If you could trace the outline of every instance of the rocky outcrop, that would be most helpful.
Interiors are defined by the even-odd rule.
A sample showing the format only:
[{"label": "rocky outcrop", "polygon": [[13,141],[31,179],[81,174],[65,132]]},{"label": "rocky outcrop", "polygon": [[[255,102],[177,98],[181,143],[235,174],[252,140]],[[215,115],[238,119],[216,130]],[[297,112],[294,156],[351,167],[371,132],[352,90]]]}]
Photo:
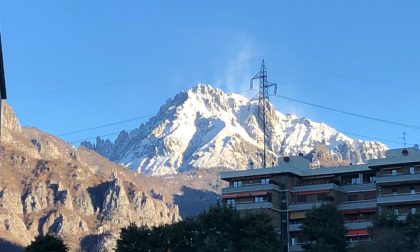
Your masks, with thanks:
[{"label": "rocky outcrop", "polygon": [[[0,150],[0,238],[10,243],[25,246],[37,235],[50,233],[62,237],[70,247],[72,251],[111,251],[121,228],[131,222],[151,226],[174,222],[180,219],[177,207],[173,205],[171,201],[152,197],[152,188],[146,185],[145,177],[137,176],[126,168],[120,167],[84,148],[77,149],[54,137],[33,128],[21,128],[10,107],[6,105],[2,110],[6,125],[1,132],[4,136]],[[159,186],[155,185],[153,189],[159,191]]]},{"label": "rocky outcrop", "polygon": [[6,142],[10,142],[10,143],[14,141],[13,135],[16,136],[20,134],[21,132],[21,127],[18,120],[15,115],[14,111],[7,104],[4,100],[1,104],[1,121],[0,125],[1,129],[1,138],[0,140]]}]

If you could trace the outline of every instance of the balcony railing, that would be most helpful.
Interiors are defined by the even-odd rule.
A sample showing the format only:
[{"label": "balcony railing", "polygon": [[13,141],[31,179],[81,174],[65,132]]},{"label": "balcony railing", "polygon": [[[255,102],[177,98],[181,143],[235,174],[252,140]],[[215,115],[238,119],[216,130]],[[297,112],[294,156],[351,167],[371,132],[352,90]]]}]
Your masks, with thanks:
[{"label": "balcony railing", "polygon": [[353,201],[341,202],[337,204],[337,208],[339,211],[348,210],[367,209],[369,209],[376,208],[377,204],[377,200],[376,199],[373,199],[369,200],[365,200]]},{"label": "balcony railing", "polygon": [[303,247],[301,246],[304,244],[296,244],[294,245],[290,245],[289,250],[291,252],[297,252],[304,251]]},{"label": "balcony railing", "polygon": [[339,190],[342,192],[346,193],[364,191],[369,191],[376,190],[376,184],[371,182],[369,183],[357,184],[343,185],[339,187]]},{"label": "balcony railing", "polygon": [[367,229],[367,228],[372,226],[373,225],[371,221],[365,220],[361,220],[363,221],[359,221],[347,222],[346,221],[345,226],[347,230],[363,229]]},{"label": "balcony railing", "polygon": [[247,192],[258,191],[275,190],[279,190],[279,188],[277,185],[271,184],[266,184],[255,183],[251,184],[246,184],[239,187],[231,187],[223,188],[222,190],[222,194],[234,193]]},{"label": "balcony railing", "polygon": [[329,202],[303,202],[301,203],[297,203],[289,204],[288,209],[290,211],[299,211],[308,210],[319,207],[323,204],[327,204]]},{"label": "balcony railing", "polygon": [[300,231],[301,229],[302,223],[297,223],[295,224],[289,224],[288,232],[289,230],[289,232],[293,232]]},{"label": "balcony railing", "polygon": [[259,202],[249,201],[247,202],[239,202],[232,205],[231,206],[238,210],[259,209],[274,209],[273,206],[273,204],[271,202],[267,201]]},{"label": "balcony railing", "polygon": [[420,193],[414,193],[416,194],[409,193],[406,193],[402,194],[392,194],[379,196],[377,200],[378,204],[403,204],[416,202],[420,202]]},{"label": "balcony railing", "polygon": [[[373,225],[371,221],[372,220],[359,220],[357,221],[346,221],[345,224],[344,224],[347,230],[362,229],[366,229],[371,226]],[[289,224],[289,229],[288,227],[289,232],[292,232],[301,231],[302,227],[302,223],[296,223],[294,224]]]},{"label": "balcony railing", "polygon": [[295,192],[316,191],[319,190],[332,190],[339,191],[345,193],[355,192],[376,190],[376,185],[373,181],[368,183],[354,184],[343,184],[339,185],[336,183],[317,183],[301,185],[297,185],[292,188],[292,191]]},{"label": "balcony railing", "polygon": [[378,185],[383,184],[396,184],[406,182],[420,181],[420,173],[416,173],[412,174],[411,173],[407,173],[401,174],[403,173],[399,173],[395,175],[387,175],[379,176],[376,178],[376,182]]},{"label": "balcony railing", "polygon": [[332,204],[336,205],[338,210],[343,211],[341,210],[366,209],[376,208],[377,204],[376,199],[371,199],[369,200],[361,200],[355,201],[337,202],[323,201],[305,202],[298,202],[289,204],[288,209],[290,211],[298,211],[309,210],[315,207],[315,208],[319,207],[323,204]]},{"label": "balcony railing", "polygon": [[303,192],[308,191],[327,190],[338,190],[339,187],[334,183],[318,183],[320,184],[316,184],[298,185],[293,187],[292,190],[294,192]]}]

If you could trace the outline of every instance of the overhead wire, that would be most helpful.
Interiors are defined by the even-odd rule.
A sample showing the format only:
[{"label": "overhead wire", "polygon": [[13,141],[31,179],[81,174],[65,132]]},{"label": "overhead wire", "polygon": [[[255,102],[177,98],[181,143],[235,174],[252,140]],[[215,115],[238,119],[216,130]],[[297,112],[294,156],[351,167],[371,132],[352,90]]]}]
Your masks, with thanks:
[{"label": "overhead wire", "polygon": [[[322,109],[331,111],[351,116],[374,121],[391,125],[398,126],[411,129],[420,130],[420,126],[406,123],[369,116],[330,107],[313,103],[290,97],[282,95],[276,95],[276,97],[285,99],[294,102],[315,107]],[[149,114],[137,117],[105,124],[74,131],[62,133],[57,135],[59,137],[85,132],[120,124],[141,119],[153,116]],[[98,85],[89,86],[74,88],[63,90],[48,91],[46,92],[36,94],[34,95],[44,94],[64,92],[75,91],[82,89],[85,89],[101,87],[118,85],[122,85],[147,80],[147,77],[140,80],[116,82]],[[396,143],[400,144],[400,142],[388,139],[367,136],[348,132],[346,134],[364,137],[372,139],[376,139],[384,141]],[[206,70],[199,70],[197,71],[193,71],[182,73],[177,74],[179,75],[187,75],[193,73],[205,71]],[[248,92],[253,89],[247,89],[234,93],[239,94]],[[245,63],[256,60],[247,60],[245,61],[238,62],[234,65],[236,65]],[[167,74],[168,75],[154,76],[152,78],[163,77],[167,77],[175,75]],[[324,72],[322,73],[332,74],[328,72]],[[343,77],[342,74],[336,75]],[[14,98],[21,98],[19,97],[11,97]]]},{"label": "overhead wire", "polygon": [[[405,143],[401,142],[385,138],[383,138],[372,136],[364,135],[352,132],[346,131],[340,131],[337,133],[341,133],[346,135],[350,135],[362,138],[375,140],[385,142],[397,144],[403,144]],[[110,133],[103,135],[99,135],[94,137],[86,138],[75,140],[70,141],[71,144],[79,143],[84,141],[93,140],[99,137],[99,138],[111,136],[119,134],[121,132],[112,132],[114,133]],[[404,144],[411,145],[415,145],[411,143],[406,143]]]},{"label": "overhead wire", "polygon": [[110,133],[106,134],[93,137],[81,139],[70,141],[69,143],[73,144],[83,142],[89,140],[93,140],[98,138],[99,136],[99,138],[111,136],[119,134],[121,132],[112,132],[114,133]]},{"label": "overhead wire", "polygon": [[[132,118],[122,120],[114,122],[103,124],[78,130],[62,133],[55,136],[60,137],[81,133],[98,129],[117,125],[125,123],[142,119],[148,118],[154,116],[151,114],[146,114],[148,115],[144,115]],[[251,91],[251,89],[246,89],[248,90],[238,91],[240,92],[235,92],[235,94],[240,94]],[[97,137],[94,137],[90,138],[72,141],[73,142],[78,142],[86,140],[94,139]],[[117,133],[113,133],[114,135]],[[109,135],[104,135],[107,136]],[[101,137],[103,136],[98,136]]]},{"label": "overhead wire", "polygon": [[[118,86],[134,84],[144,81],[160,78],[174,77],[188,75],[196,73],[205,72],[213,70],[222,67],[222,65],[213,67],[210,69],[205,69],[203,68],[198,70],[192,71],[183,72],[175,73],[169,73],[165,74],[155,75],[149,77],[141,78],[135,80],[119,81],[105,83],[101,84],[91,85],[87,85],[76,87],[64,89],[52,90],[40,92],[33,93],[24,95],[10,97],[7,99],[11,100],[29,97],[33,96],[37,96],[49,94],[65,93],[77,91],[82,90],[100,88],[105,87]],[[229,67],[235,66],[248,63],[253,61],[257,61],[257,59],[249,59],[247,60],[239,61],[229,65]]]},{"label": "overhead wire", "polygon": [[[124,120],[119,121],[105,124],[93,127],[83,129],[65,133],[56,136],[65,136],[93,130],[110,126],[116,125],[149,117],[153,115],[145,115],[141,116]],[[369,117],[353,113],[343,111],[324,106],[311,103],[285,96],[279,95],[275,96],[285,99],[290,100],[319,108],[330,110],[337,112],[348,114],[355,116],[361,117],[365,119],[372,119]],[[390,139],[364,135],[352,132],[344,131],[340,131],[339,133],[350,135],[363,138],[371,139],[379,141],[392,143],[397,144],[404,144],[401,142]],[[71,141],[71,143],[76,143],[89,140],[95,139],[98,137],[103,137],[115,135],[120,132],[115,132],[109,134],[88,138]],[[402,124],[392,121],[384,120],[376,118],[371,118],[376,119],[380,121],[380,122],[395,123],[399,126]],[[252,89],[247,89],[234,93],[239,94],[247,92],[252,91]],[[405,143],[411,145],[413,144],[407,143]]]},{"label": "overhead wire", "polygon": [[133,118],[123,120],[109,123],[92,127],[82,129],[74,131],[63,133],[56,135],[59,137],[80,133],[97,129],[103,128],[120,124],[124,123],[138,120],[150,117],[153,115],[149,114],[147,115],[145,115]]},{"label": "overhead wire", "polygon": [[[93,85],[87,85],[76,87],[68,88],[66,89],[50,90],[28,94],[24,94],[19,96],[14,96],[8,98],[11,100],[28,97],[49,94],[66,93],[81,90],[100,88],[102,87],[117,86],[135,84],[140,82],[158,78],[162,78],[179,76],[188,75],[196,73],[210,71],[210,69],[199,69],[199,70],[183,72],[175,73],[162,74],[133,80],[121,81],[110,82],[101,84]],[[316,68],[300,65],[293,64],[290,66],[299,68],[303,70],[308,70],[341,78],[345,78],[358,81],[371,83],[374,84],[378,84],[379,82],[372,80],[364,79],[360,77],[356,77],[348,75],[341,73],[337,73],[329,71],[321,70]],[[240,61],[227,65],[230,67],[248,63],[253,61],[257,61],[257,59],[251,59],[247,60]],[[222,66],[212,66],[211,70],[221,67]],[[273,59],[269,60],[278,61]]]},{"label": "overhead wire", "polygon": [[321,105],[309,102],[286,96],[277,94],[275,97],[281,98],[294,102],[311,106],[343,114],[355,117],[357,117],[365,119],[383,123],[396,126],[400,126],[406,128],[414,129],[416,130],[420,130],[420,126],[390,120],[364,115],[358,113],[350,112]]},{"label": "overhead wire", "polygon": [[[350,132],[346,131],[341,131],[339,132],[348,135],[350,135],[358,137],[370,139],[379,141],[392,143],[396,144],[400,144],[402,145],[405,143],[389,139],[376,137],[364,135]],[[415,145],[411,143],[406,143],[404,144],[411,145]]]}]

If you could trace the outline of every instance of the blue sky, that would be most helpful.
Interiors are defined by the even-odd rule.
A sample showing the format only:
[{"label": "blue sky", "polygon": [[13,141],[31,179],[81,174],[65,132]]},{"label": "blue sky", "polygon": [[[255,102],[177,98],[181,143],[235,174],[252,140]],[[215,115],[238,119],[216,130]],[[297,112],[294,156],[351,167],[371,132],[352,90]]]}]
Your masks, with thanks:
[{"label": "blue sky", "polygon": [[[9,101],[17,113],[22,124],[33,126],[54,134],[59,134],[149,114],[154,114],[165,101],[180,91],[201,82],[210,83],[227,91],[237,92],[248,88],[250,78],[258,71],[261,59],[265,57],[271,81],[278,83],[280,94],[322,105],[362,114],[420,126],[420,46],[420,1],[413,1],[164,1],[99,1],[95,0],[51,1],[25,1],[5,0],[0,3],[0,28],[2,32]],[[420,143],[420,131],[347,116],[276,98],[271,98],[277,109],[285,113],[292,113],[327,123],[341,131],[398,141],[403,131],[407,131],[407,143]],[[66,141],[73,141],[116,132],[122,129],[132,129],[140,124],[141,120],[65,137]],[[393,147],[401,147],[397,144],[386,143]]]}]

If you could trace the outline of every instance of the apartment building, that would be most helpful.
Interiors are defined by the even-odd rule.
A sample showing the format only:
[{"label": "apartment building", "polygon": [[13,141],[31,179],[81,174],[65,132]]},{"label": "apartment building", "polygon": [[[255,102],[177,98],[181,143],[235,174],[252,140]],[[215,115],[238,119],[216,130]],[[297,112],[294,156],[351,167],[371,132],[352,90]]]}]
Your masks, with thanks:
[{"label": "apartment building", "polygon": [[387,151],[385,158],[371,160],[366,164],[335,167],[310,168],[310,162],[302,156],[284,157],[279,160],[278,166],[270,168],[223,172],[221,178],[229,183],[228,187],[222,189],[222,198],[224,203],[232,206],[241,211],[254,212],[264,212],[270,216],[282,239],[288,243],[289,251],[302,251],[302,244],[305,240],[301,233],[301,225],[307,211],[322,204],[334,204],[345,218],[345,225],[348,231],[346,235],[349,243],[368,238],[368,227],[372,225],[372,219],[377,212],[392,212],[400,218],[405,218],[408,214],[420,212],[420,151],[417,146],[412,148],[394,149]]}]

